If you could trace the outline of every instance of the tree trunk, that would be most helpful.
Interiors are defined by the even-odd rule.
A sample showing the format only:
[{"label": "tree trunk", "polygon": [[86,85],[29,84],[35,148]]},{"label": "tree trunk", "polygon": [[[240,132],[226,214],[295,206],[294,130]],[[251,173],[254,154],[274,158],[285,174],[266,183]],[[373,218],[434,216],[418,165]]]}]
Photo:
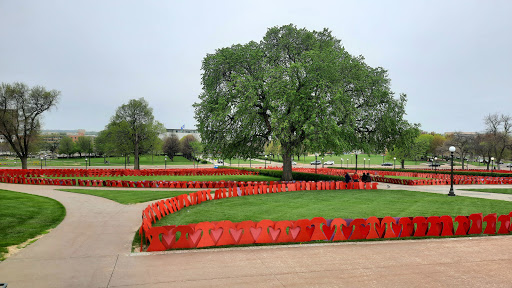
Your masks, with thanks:
[{"label": "tree trunk", "polygon": [[405,161],[403,158],[401,161],[401,169],[405,169],[405,165],[404,167],[405,163]]},{"label": "tree trunk", "polygon": [[292,171],[291,156],[287,150],[283,148],[283,153],[282,157],[283,161],[283,168],[282,181],[289,181],[293,180]]},{"label": "tree trunk", "polygon": [[24,156],[20,157],[20,158],[22,166],[22,169],[28,169],[27,158],[27,156]]}]

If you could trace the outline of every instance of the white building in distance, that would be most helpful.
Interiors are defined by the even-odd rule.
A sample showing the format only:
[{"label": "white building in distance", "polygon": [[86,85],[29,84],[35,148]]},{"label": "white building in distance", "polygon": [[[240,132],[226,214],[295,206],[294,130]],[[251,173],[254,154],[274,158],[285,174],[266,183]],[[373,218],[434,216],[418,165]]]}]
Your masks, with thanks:
[{"label": "white building in distance", "polygon": [[172,135],[173,134],[177,135],[178,139],[182,139],[185,136],[190,134],[194,136],[195,136],[198,141],[201,141],[201,137],[199,132],[197,130],[193,129],[177,129],[171,128],[173,129],[166,129],[166,132],[160,135],[160,138],[164,138]]}]

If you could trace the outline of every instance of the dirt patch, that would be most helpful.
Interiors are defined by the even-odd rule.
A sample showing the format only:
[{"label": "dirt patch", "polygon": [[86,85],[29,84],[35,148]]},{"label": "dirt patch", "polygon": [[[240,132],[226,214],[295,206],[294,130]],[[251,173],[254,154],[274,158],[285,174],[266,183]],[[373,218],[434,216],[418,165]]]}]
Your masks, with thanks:
[{"label": "dirt patch", "polygon": [[0,259],[3,259],[4,260],[13,255],[14,255],[20,251],[24,248],[35,242],[42,237],[50,232],[50,229],[43,234],[39,235],[20,244],[15,245],[6,247],[8,251],[8,252],[0,256]]}]

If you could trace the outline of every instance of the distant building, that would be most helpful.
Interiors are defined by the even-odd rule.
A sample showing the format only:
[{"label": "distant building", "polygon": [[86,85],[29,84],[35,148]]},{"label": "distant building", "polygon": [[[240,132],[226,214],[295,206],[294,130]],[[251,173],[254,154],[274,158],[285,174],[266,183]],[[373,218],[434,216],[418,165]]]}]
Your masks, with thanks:
[{"label": "distant building", "polygon": [[180,139],[187,135],[191,134],[192,135],[196,137],[198,141],[201,141],[201,136],[199,132],[197,130],[193,129],[176,129],[172,128],[174,129],[166,129],[166,132],[160,135],[160,138],[163,138],[171,136],[173,134],[174,134]]},{"label": "distant building", "polygon": [[479,133],[475,132],[464,132],[458,131],[456,132],[445,132],[444,136],[446,136],[446,137],[454,135],[456,133],[457,133],[463,136],[475,136]]},{"label": "distant building", "polygon": [[43,141],[50,142],[60,142],[61,139],[65,136],[67,136],[71,138],[73,142],[77,142],[79,137],[84,136],[92,137],[96,137],[95,133],[91,132],[92,133],[86,133],[86,130],[82,129],[79,129],[75,131],[77,132],[70,130],[43,130],[41,134],[42,134]]}]

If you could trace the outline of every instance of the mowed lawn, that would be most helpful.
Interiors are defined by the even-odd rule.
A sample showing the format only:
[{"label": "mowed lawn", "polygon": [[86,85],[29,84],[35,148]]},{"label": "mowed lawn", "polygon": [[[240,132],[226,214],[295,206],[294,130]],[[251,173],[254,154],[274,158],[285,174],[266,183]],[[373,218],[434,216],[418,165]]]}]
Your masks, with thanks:
[{"label": "mowed lawn", "polygon": [[507,214],[512,211],[512,202],[464,197],[450,197],[433,193],[393,190],[330,190],[326,191],[301,191],[230,198],[204,202],[199,205],[187,207],[176,213],[168,215],[155,224],[159,226],[170,225],[179,225],[209,221],[229,220],[233,222],[240,222],[246,220],[259,221],[267,218],[274,221],[285,220],[310,219],[314,217],[323,217],[327,219],[338,218],[367,218],[371,216],[383,217],[388,216],[396,217],[417,216],[468,215],[474,213],[490,213]]},{"label": "mowed lawn", "polygon": [[160,176],[125,176],[93,177],[50,177],[50,178],[73,179],[94,180],[92,179],[107,180],[139,181],[147,180],[148,181],[211,181],[241,181],[245,182],[252,181],[277,181],[281,179],[279,178],[267,176],[253,175],[223,175],[201,176],[168,176],[162,175]]},{"label": "mowed lawn", "polygon": [[68,192],[91,195],[108,199],[125,205],[132,204],[140,203],[167,198],[171,198],[183,194],[188,194],[199,190],[184,190],[180,191],[158,190],[140,190],[136,188],[132,188],[131,190],[108,190],[86,189],[57,189],[60,191]]},{"label": "mowed lawn", "polygon": [[0,260],[2,260],[2,255],[8,252],[7,247],[20,244],[39,235],[46,233],[46,231],[55,227],[65,218],[66,211],[63,205],[57,201],[46,197],[4,190],[0,190]]}]

